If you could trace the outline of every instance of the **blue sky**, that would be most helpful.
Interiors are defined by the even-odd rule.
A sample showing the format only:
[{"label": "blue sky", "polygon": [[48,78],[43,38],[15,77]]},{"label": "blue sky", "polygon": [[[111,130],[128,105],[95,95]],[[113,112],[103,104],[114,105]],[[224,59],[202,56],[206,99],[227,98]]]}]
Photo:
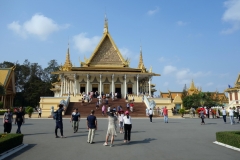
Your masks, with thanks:
[{"label": "blue sky", "polygon": [[83,61],[84,57],[89,58],[102,36],[103,30],[105,12],[107,16],[109,24],[109,31],[119,49],[125,58],[131,58],[130,66],[134,68],[138,66],[140,45],[142,45],[143,56],[145,65],[148,69],[152,66],[153,72],[161,74],[161,77],[153,77],[153,83],[156,84],[156,89],[164,92],[168,90],[173,91],[182,91],[185,83],[189,87],[191,80],[193,79],[197,87],[202,87],[202,91],[217,91],[222,92],[227,88],[228,84],[233,85],[239,73],[240,45],[240,0],[167,0],[135,1],[123,0],[119,1],[107,0],[96,1],[90,0],[76,0],[69,1],[61,0],[57,1],[39,0],[24,0],[20,1],[6,0],[0,1],[0,45],[0,62],[7,61],[23,63],[25,59],[35,63],[39,63],[42,67],[46,67],[48,62],[53,59],[57,60],[59,64],[64,63],[69,40],[71,58],[72,62],[75,66],[79,66],[79,60]]}]

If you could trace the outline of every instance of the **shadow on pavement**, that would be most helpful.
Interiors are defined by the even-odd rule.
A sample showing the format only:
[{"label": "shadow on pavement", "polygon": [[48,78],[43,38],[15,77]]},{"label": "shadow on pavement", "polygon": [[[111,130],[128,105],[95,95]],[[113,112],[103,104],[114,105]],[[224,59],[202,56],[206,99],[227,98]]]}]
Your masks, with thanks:
[{"label": "shadow on pavement", "polygon": [[129,143],[125,143],[123,144],[130,145],[138,144],[145,143],[150,143],[150,142],[158,139],[153,138],[148,138],[143,140],[137,141],[130,141]]},{"label": "shadow on pavement", "polygon": [[145,132],[147,131],[131,131],[131,133],[136,133]]},{"label": "shadow on pavement", "polygon": [[13,154],[5,158],[5,160],[9,160],[14,158],[22,154],[22,153],[27,151],[31,149],[37,145],[38,144],[28,144],[28,146]]},{"label": "shadow on pavement", "polygon": [[[31,136],[32,135],[50,134],[50,133],[32,133],[32,134],[23,134],[24,136]],[[52,133],[51,133],[52,134]]]}]

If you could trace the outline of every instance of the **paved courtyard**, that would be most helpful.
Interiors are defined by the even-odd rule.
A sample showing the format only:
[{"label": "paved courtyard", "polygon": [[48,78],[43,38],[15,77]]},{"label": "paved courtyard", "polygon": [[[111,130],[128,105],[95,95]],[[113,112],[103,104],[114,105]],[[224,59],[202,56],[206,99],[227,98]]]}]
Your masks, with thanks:
[{"label": "paved courtyard", "polygon": [[[55,160],[76,159],[89,160],[96,159],[101,160],[112,159],[131,160],[129,159],[142,160],[149,159],[153,160],[157,159],[166,160],[200,160],[204,159],[215,160],[223,159],[232,160],[239,159],[240,152],[236,151],[214,144],[215,138],[215,133],[218,131],[240,130],[240,125],[238,124],[234,125],[224,124],[222,119],[206,119],[206,125],[200,125],[200,119],[169,119],[169,123],[165,124],[162,118],[154,118],[151,124],[148,119],[132,119],[133,126],[132,130],[131,143],[127,144],[123,144],[123,134],[118,134],[114,143],[114,147],[103,146],[107,128],[107,119],[102,119],[98,118],[98,130],[96,131],[95,144],[87,144],[87,136],[88,132],[86,128],[86,119],[81,119],[78,133],[73,133],[71,125],[68,119],[64,119],[64,135],[68,137],[64,139],[58,138],[56,140],[54,133],[55,122],[51,119],[26,119],[26,124],[22,126],[22,133],[24,133],[24,143],[29,144],[29,146],[5,159],[22,160],[32,159],[37,160]],[[16,131],[17,126],[13,125],[12,132]],[[3,127],[1,124],[0,129],[3,132]]]}]

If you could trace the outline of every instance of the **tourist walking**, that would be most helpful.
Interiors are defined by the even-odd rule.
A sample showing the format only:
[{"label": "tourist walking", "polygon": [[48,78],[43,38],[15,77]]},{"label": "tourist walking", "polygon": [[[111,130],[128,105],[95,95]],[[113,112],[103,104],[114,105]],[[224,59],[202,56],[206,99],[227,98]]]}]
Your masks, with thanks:
[{"label": "tourist walking", "polygon": [[237,106],[238,114],[238,122],[236,123],[239,123],[240,121],[240,106]]},{"label": "tourist walking", "polygon": [[4,133],[7,133],[5,134],[10,133],[11,133],[13,119],[13,115],[9,108],[7,108],[7,110],[4,114],[3,119],[4,129]]},{"label": "tourist walking", "polygon": [[100,109],[99,108],[99,101],[97,101],[96,104],[96,110]]},{"label": "tourist walking", "polygon": [[165,106],[163,110],[164,122],[167,123],[168,123],[168,110],[166,106]]},{"label": "tourist walking", "polygon": [[190,109],[190,117],[193,118],[193,114],[194,110],[192,106]]},{"label": "tourist walking", "polygon": [[76,133],[78,130],[80,118],[80,113],[79,113],[77,108],[76,107],[72,113],[71,117],[70,122],[72,122],[72,125],[74,133]]},{"label": "tourist walking", "polygon": [[104,104],[102,107],[102,115],[105,116],[105,109],[106,109]]},{"label": "tourist walking", "polygon": [[111,142],[110,147],[113,147],[114,137],[115,136],[117,136],[116,130],[117,126],[117,118],[114,114],[116,113],[111,109],[109,113],[108,111],[108,128],[106,136],[105,143],[102,145],[107,146],[108,144],[108,140],[111,135]]},{"label": "tourist walking", "polygon": [[226,111],[224,107],[222,107],[222,111],[220,112],[222,112],[222,116],[225,123],[226,125]]},{"label": "tourist walking", "polygon": [[149,112],[148,112],[150,120],[150,122],[152,122],[153,112],[152,108],[150,108]]},{"label": "tourist walking", "polygon": [[25,116],[24,112],[21,106],[16,113],[15,124],[17,124],[18,127],[16,133],[22,134],[21,133],[21,128],[22,124],[26,123],[25,122],[24,116]]},{"label": "tourist walking", "polygon": [[58,109],[55,113],[56,117],[55,118],[56,122],[55,131],[55,137],[58,138],[59,138],[57,131],[58,133],[58,129],[60,129],[61,138],[66,138],[63,134],[63,127],[62,116],[62,112],[66,110],[66,108],[62,105],[64,104],[59,104],[58,107]]},{"label": "tourist walking", "polygon": [[231,124],[232,125],[235,123],[234,118],[234,111],[230,106],[229,111],[229,116]]},{"label": "tourist walking", "polygon": [[129,111],[126,111],[125,114],[124,118],[123,116],[124,130],[124,143],[130,142],[131,138],[131,128],[132,130],[131,116],[129,115]]},{"label": "tourist walking", "polygon": [[120,129],[120,133],[123,133],[123,123],[124,111],[119,111],[118,114],[119,125]]},{"label": "tourist walking", "polygon": [[41,118],[42,111],[40,107],[38,109],[38,118]]},{"label": "tourist walking", "polygon": [[88,135],[87,143],[94,144],[92,143],[96,143],[92,140],[94,140],[95,132],[97,129],[97,119],[95,115],[94,117],[94,112],[96,111],[92,110],[91,109],[91,113],[87,118],[87,128],[89,132]]},{"label": "tourist walking", "polygon": [[201,125],[204,124],[205,124],[204,119],[205,118],[204,113],[204,108],[202,108],[199,113],[200,115],[200,117],[202,121],[201,120]]}]

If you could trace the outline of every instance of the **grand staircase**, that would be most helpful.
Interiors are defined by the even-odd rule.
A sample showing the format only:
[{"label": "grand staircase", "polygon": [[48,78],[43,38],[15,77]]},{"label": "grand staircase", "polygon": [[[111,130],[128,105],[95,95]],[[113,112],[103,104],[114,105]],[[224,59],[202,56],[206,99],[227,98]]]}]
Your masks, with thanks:
[{"label": "grand staircase", "polygon": [[[97,118],[104,117],[102,114],[101,109],[102,105],[101,104],[98,110],[96,110],[96,104],[98,100],[97,98],[93,98],[93,100],[89,103],[86,102],[82,104],[81,102],[70,102],[68,106],[67,110],[64,116],[66,118],[70,118],[71,116],[72,111],[73,113],[74,108],[77,108],[81,115],[81,118],[83,118],[87,117],[90,113],[91,110],[95,110],[95,116],[99,117]],[[146,117],[146,107],[145,103],[141,102],[134,102],[134,108],[133,112],[130,112],[131,117]],[[109,98],[108,104],[111,108],[111,110],[114,106],[117,110],[117,106],[121,105],[124,111],[128,110],[127,109],[125,99],[116,99],[113,101],[110,99]],[[105,116],[106,118],[106,113]]]}]

